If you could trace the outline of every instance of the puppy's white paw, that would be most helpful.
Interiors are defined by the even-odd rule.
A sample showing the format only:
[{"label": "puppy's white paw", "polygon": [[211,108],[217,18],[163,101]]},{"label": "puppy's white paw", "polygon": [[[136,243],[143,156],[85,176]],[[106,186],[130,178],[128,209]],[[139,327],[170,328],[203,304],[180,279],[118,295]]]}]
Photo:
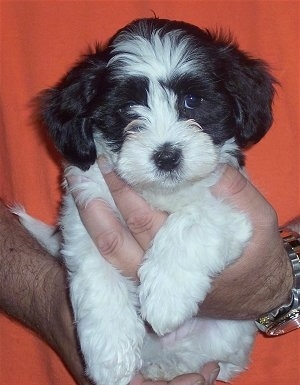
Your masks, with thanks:
[{"label": "puppy's white paw", "polygon": [[[141,284],[139,289],[139,293],[141,308],[141,314],[143,319],[147,320],[157,335],[164,335],[172,331],[182,324],[185,321],[197,313],[198,309],[198,301],[205,296],[209,283],[207,277],[203,279],[201,284],[197,283],[191,286],[192,281],[187,272],[178,280],[168,271],[157,271],[150,258],[141,268],[139,274],[141,278]],[[205,279],[207,281],[205,286],[204,284]]]},{"label": "puppy's white paw", "polygon": [[144,333],[142,324],[136,326],[138,328],[125,331],[121,324],[117,325],[114,321],[115,326],[114,330],[107,334],[103,329],[98,328],[88,331],[87,326],[83,324],[79,325],[81,330],[80,337],[82,351],[86,362],[86,370],[89,377],[94,381],[96,385],[127,385],[130,381],[135,373],[141,368],[141,349]]},{"label": "puppy's white paw", "polygon": [[170,296],[163,298],[157,293],[153,292],[148,295],[148,296],[141,307],[141,313],[143,318],[148,321],[151,326],[157,335],[164,335],[174,330],[186,320],[192,317],[197,311],[198,308],[196,300],[193,304],[190,300],[189,304],[185,303],[184,306],[180,299]]},{"label": "puppy's white paw", "polygon": [[89,253],[90,262],[85,258],[85,265],[81,264],[81,269],[72,275],[70,279],[70,291],[81,349],[86,365],[87,375],[98,385],[127,385],[135,373],[141,368],[141,353],[145,332],[144,324],[137,312],[137,306],[136,288],[133,282],[120,275],[115,269],[97,254]]}]

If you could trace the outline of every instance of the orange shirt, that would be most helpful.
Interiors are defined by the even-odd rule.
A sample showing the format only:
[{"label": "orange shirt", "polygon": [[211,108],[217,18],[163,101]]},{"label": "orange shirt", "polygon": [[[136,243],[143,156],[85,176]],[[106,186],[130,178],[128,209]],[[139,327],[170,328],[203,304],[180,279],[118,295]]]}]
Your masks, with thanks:
[{"label": "orange shirt", "polygon": [[[51,223],[55,221],[60,195],[58,158],[52,147],[44,145],[46,140],[32,120],[30,101],[41,90],[54,84],[89,45],[97,41],[104,42],[118,29],[133,19],[140,17],[152,17],[154,12],[158,17],[183,20],[207,28],[221,27],[226,30],[231,30],[243,49],[267,61],[280,83],[274,109],[275,122],[269,134],[247,154],[248,169],[254,182],[276,209],[282,224],[300,213],[299,177],[300,173],[299,76],[299,31],[300,3],[296,1],[241,1],[211,0],[146,1],[136,0],[104,1],[1,1],[1,27],[0,168],[0,196],[7,201],[23,203],[31,214]],[[19,324],[3,315],[0,318],[0,385],[74,385],[74,382],[54,352],[32,333]],[[299,384],[300,332],[296,331],[288,335],[276,338],[257,337],[250,369],[233,381],[233,385],[272,385]]]}]

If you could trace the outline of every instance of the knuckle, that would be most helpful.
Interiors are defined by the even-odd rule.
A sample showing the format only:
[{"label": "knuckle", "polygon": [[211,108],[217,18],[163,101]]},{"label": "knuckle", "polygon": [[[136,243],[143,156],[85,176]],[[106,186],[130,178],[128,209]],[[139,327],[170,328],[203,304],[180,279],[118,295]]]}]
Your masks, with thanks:
[{"label": "knuckle", "polygon": [[137,210],[136,210],[128,216],[127,221],[127,225],[130,231],[135,235],[137,235],[143,233],[151,232],[153,227],[153,215],[150,211],[148,212]]},{"label": "knuckle", "polygon": [[95,241],[98,249],[104,257],[113,257],[117,253],[121,246],[122,241],[121,238],[120,234],[113,230],[109,230],[111,231],[106,231],[102,233],[97,236]]},{"label": "knuckle", "polygon": [[130,192],[130,187],[121,179],[117,178],[114,176],[113,180],[110,181],[109,188],[113,196],[117,198],[121,198],[125,195],[126,195],[129,190]]}]

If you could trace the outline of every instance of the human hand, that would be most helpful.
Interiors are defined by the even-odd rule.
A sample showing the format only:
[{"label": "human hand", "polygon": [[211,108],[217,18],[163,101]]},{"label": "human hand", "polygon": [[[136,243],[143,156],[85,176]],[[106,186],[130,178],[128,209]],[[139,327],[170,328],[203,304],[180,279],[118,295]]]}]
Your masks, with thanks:
[{"label": "human hand", "polygon": [[[272,207],[247,179],[232,167],[224,166],[223,175],[219,181],[212,189],[212,193],[229,204],[247,213],[253,225],[253,236],[238,261],[229,267],[218,277],[214,280],[212,289],[201,306],[201,314],[212,317],[221,317],[245,319],[253,319],[285,302],[289,294],[292,283],[291,267],[278,232],[278,223],[276,213]],[[104,257],[126,275],[136,278],[138,268],[143,258],[144,252],[149,246],[158,229],[162,226],[167,217],[166,213],[154,210],[137,194],[113,172],[100,163],[100,167],[114,199],[128,227],[124,228],[104,202],[95,200],[90,202],[85,208],[78,207],[82,220],[95,243]]]},{"label": "human hand", "polygon": [[[105,201],[98,199],[91,200],[87,205],[83,206],[76,201],[76,192],[73,194],[81,219],[87,230],[101,254],[105,258],[114,266],[118,268],[124,275],[137,279],[137,274],[138,268],[143,259],[144,255],[156,233],[164,223],[167,218],[167,213],[155,210],[146,203],[144,199],[129,187],[124,181],[117,177],[115,173],[107,170],[100,161],[106,183],[108,184],[114,200],[128,227],[123,226],[110,207]],[[70,187],[74,184],[78,185],[77,177],[68,174],[67,180]]]},{"label": "human hand", "polygon": [[225,269],[219,277],[214,280],[212,289],[201,306],[201,312],[211,317],[224,317],[240,319],[253,319],[287,302],[289,298],[293,282],[291,265],[278,230],[278,219],[275,210],[256,188],[252,185],[250,181],[234,168],[225,165],[222,177],[212,189],[212,193],[248,216],[252,225],[253,233],[240,258],[233,264]]}]

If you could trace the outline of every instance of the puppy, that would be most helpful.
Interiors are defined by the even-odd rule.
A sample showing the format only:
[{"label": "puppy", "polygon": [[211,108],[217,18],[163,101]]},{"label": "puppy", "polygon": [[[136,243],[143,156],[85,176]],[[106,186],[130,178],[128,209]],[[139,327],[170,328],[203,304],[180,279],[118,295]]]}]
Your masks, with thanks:
[{"label": "puppy", "polygon": [[[93,198],[104,199],[118,212],[95,163],[98,155],[104,155],[119,175],[154,207],[169,213],[167,221],[154,238],[139,269],[139,285],[124,276],[101,256],[83,226],[67,184],[60,221],[63,243],[51,235],[51,228],[33,219],[21,210],[15,210],[24,224],[44,246],[55,255],[60,248],[69,276],[70,294],[81,348],[85,361],[88,376],[98,385],[127,385],[136,372],[141,371],[147,378],[169,380],[180,374],[197,371],[208,361],[217,361],[221,368],[218,379],[226,381],[246,368],[255,333],[254,322],[209,319],[201,317],[201,304],[210,290],[212,279],[240,256],[251,235],[251,227],[247,216],[212,196],[209,189],[220,177],[221,163],[242,169],[244,165],[243,149],[257,142],[265,135],[272,123],[272,105],[275,81],[264,62],[254,59],[243,53],[231,39],[183,22],[153,18],[134,21],[116,33],[105,47],[98,46],[79,61],[54,88],[44,92],[41,101],[41,115],[57,147],[71,165],[65,173],[84,177],[72,188],[77,191],[77,199],[86,204]],[[150,325],[153,332],[149,332],[146,323]],[[181,338],[174,338],[174,330]]]}]

